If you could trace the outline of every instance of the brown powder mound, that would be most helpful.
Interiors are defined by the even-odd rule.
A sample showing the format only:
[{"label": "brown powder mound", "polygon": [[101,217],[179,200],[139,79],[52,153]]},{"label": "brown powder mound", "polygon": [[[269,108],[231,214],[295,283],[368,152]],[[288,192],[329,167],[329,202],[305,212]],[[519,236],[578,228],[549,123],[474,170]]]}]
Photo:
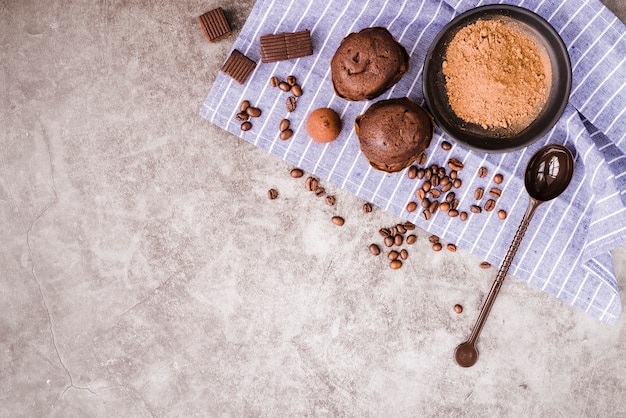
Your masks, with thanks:
[{"label": "brown powder mound", "polygon": [[486,129],[503,130],[510,134],[518,133],[529,125],[537,117],[548,97],[551,74],[548,57],[545,51],[541,51],[535,41],[512,23],[496,20],[479,20],[463,28],[454,36],[447,49],[446,58],[442,65],[442,71],[446,78],[446,86],[449,102],[456,115],[465,121],[479,125]]}]

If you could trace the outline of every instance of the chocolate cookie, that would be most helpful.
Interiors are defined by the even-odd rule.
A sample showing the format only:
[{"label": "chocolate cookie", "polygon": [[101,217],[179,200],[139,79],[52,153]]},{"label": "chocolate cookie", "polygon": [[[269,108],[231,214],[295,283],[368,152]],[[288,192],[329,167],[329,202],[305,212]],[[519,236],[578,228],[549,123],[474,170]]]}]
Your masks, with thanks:
[{"label": "chocolate cookie", "polygon": [[355,101],[375,98],[398,82],[409,69],[409,56],[404,48],[397,42],[385,27],[373,27],[364,29],[357,33],[352,33],[342,40],[331,61],[331,70],[333,85],[337,95],[348,100]]},{"label": "chocolate cookie", "polygon": [[374,168],[388,172],[397,172],[403,170],[419,157],[428,147],[432,138],[434,126],[432,117],[420,106],[407,97],[379,101],[370,106],[365,113],[357,117],[355,121],[355,128],[359,141],[361,150]]}]

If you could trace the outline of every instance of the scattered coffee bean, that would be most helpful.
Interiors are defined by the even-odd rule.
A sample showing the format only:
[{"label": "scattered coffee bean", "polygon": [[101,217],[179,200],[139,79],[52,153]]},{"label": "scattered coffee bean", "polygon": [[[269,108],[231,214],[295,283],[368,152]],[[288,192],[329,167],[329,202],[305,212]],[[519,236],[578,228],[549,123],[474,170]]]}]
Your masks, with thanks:
[{"label": "scattered coffee bean", "polygon": [[389,252],[387,256],[389,260],[395,260],[399,257],[400,253],[398,251],[394,250],[393,250]]},{"label": "scattered coffee bean", "polygon": [[459,216],[462,221],[466,221],[468,219],[468,215],[467,212],[464,211],[460,213]]},{"label": "scattered coffee bean", "polygon": [[407,212],[411,213],[415,211],[417,209],[417,205],[416,202],[412,201],[408,203],[406,207]]},{"label": "scattered coffee bean", "polygon": [[450,150],[452,147],[452,146],[449,142],[445,141],[443,141],[441,145],[442,149],[446,151]]},{"label": "scattered coffee bean", "polygon": [[407,175],[409,179],[414,179],[417,177],[417,173],[418,169],[416,166],[413,165],[409,167],[407,171]]},{"label": "scattered coffee bean", "polygon": [[246,110],[246,112],[250,117],[257,118],[261,116],[262,112],[259,108],[251,106],[249,106]]},{"label": "scattered coffee bean", "polygon": [[403,242],[403,236],[399,234],[394,236],[394,245],[399,246],[401,246]]},{"label": "scattered coffee bean", "polygon": [[429,211],[433,214],[437,212],[439,206],[439,202],[437,200],[433,200],[431,203],[431,205],[429,207]]},{"label": "scattered coffee bean", "polygon": [[424,192],[428,192],[430,190],[432,186],[430,181],[426,180],[427,181],[424,181],[422,185],[422,190],[423,188]]},{"label": "scattered coffee bean", "polygon": [[315,195],[318,197],[323,197],[325,194],[325,188],[323,187],[318,186],[314,191]]},{"label": "scattered coffee bean", "polygon": [[330,206],[334,206],[336,202],[336,198],[334,196],[328,195],[325,200],[326,204]]},{"label": "scattered coffee bean", "polygon": [[293,130],[289,129],[285,129],[287,130],[282,131],[279,136],[281,140],[287,140],[292,137],[293,133]]},{"label": "scattered coffee bean", "polygon": [[408,231],[407,230],[403,224],[397,224],[396,227],[397,232],[400,234],[404,234]]},{"label": "scattered coffee bean", "polygon": [[471,205],[470,207],[470,211],[473,213],[480,213],[482,212],[482,208],[480,206],[476,205]]},{"label": "scattered coffee bean", "polygon": [[490,189],[489,194],[493,197],[497,199],[498,198],[501,196],[501,190],[498,188],[494,187]]},{"label": "scattered coffee bean", "polygon": [[290,91],[293,96],[297,97],[301,97],[303,93],[301,86],[297,84],[296,84],[292,86]]},{"label": "scattered coffee bean", "polygon": [[373,209],[373,207],[371,203],[368,202],[363,204],[362,209],[364,213],[371,213]]},{"label": "scattered coffee bean", "polygon": [[476,189],[474,193],[474,199],[476,200],[480,200],[483,198],[484,194],[484,189],[480,187]]},{"label": "scattered coffee bean", "polygon": [[488,173],[488,169],[485,167],[480,167],[478,170],[478,175],[480,178],[484,178],[486,177]]},{"label": "scattered coffee bean", "polygon": [[443,212],[448,212],[450,209],[450,205],[449,203],[444,201],[445,202],[440,203],[439,206],[439,210]]},{"label": "scattered coffee bean", "polygon": [[395,270],[401,268],[402,264],[402,261],[397,259],[390,262],[390,267]]},{"label": "scattered coffee bean", "polygon": [[271,200],[273,200],[277,198],[278,196],[278,192],[276,189],[272,188],[268,190],[268,198]]},{"label": "scattered coffee bean", "polygon": [[416,190],[415,194],[418,200],[424,200],[426,195],[426,192],[421,188],[417,190]]},{"label": "scattered coffee bean", "polygon": [[479,266],[483,269],[487,269],[491,267],[491,264],[488,262],[485,261],[481,262]]},{"label": "scattered coffee bean", "polygon": [[461,187],[462,185],[462,181],[461,179],[457,177],[454,181],[453,183],[453,187],[457,188],[457,189]]},{"label": "scattered coffee bean", "polygon": [[281,81],[278,85],[279,89],[285,92],[286,92],[290,91],[291,87],[287,82],[283,81]]},{"label": "scattered coffee bean", "polygon": [[441,243],[437,242],[432,245],[432,250],[437,252],[441,251],[443,247]]},{"label": "scattered coffee bean", "polygon": [[394,238],[390,236],[386,236],[384,239],[384,243],[386,247],[389,247],[393,246],[394,242]]},{"label": "scattered coffee bean", "polygon": [[279,130],[282,132],[290,128],[290,120],[288,119],[282,119],[279,125]]},{"label": "scattered coffee bean", "polygon": [[441,196],[441,191],[437,189],[433,189],[431,188],[428,193],[432,198],[437,199]]},{"label": "scattered coffee bean", "polygon": [[296,76],[290,75],[286,77],[286,81],[290,86],[294,86],[297,82]]},{"label": "scattered coffee bean", "polygon": [[440,241],[440,238],[439,237],[435,235],[431,235],[429,238],[429,242],[434,243],[436,243]]},{"label": "scattered coffee bean", "polygon": [[379,234],[384,237],[386,237],[390,235],[390,232],[388,228],[382,228],[379,230]]},{"label": "scattered coffee bean", "polygon": [[280,82],[279,78],[275,76],[274,76],[270,78],[270,85],[273,87],[278,87]]},{"label": "scattered coffee bean", "polygon": [[428,182],[432,178],[432,174],[433,175],[431,170],[427,169],[424,173],[424,177]]},{"label": "scattered coffee bean", "polygon": [[342,217],[338,216],[333,216],[331,219],[333,223],[334,224],[338,226],[343,226],[345,222],[345,221]]},{"label": "scattered coffee bean", "polygon": [[398,234],[397,228],[398,227],[394,226],[390,228],[390,235],[393,237]]},{"label": "scattered coffee bean", "polygon": [[312,191],[314,190],[313,186],[313,182],[314,178],[310,176],[305,180],[305,189],[308,191]]},{"label": "scattered coffee bean", "polygon": [[408,257],[408,251],[406,249],[402,249],[400,252],[400,257],[402,260],[406,260]]},{"label": "scattered coffee bean", "polygon": [[501,174],[496,174],[493,179],[494,183],[499,184],[501,184],[503,181],[503,175]]},{"label": "scattered coffee bean", "polygon": [[294,96],[289,96],[286,101],[286,108],[288,112],[291,112],[295,111],[297,104],[296,106],[297,98]]},{"label": "scattered coffee bean", "polygon": [[452,189],[453,185],[454,184],[450,182],[446,184],[441,188],[441,190],[444,194],[445,193]]},{"label": "scattered coffee bean", "polygon": [[498,211],[498,215],[499,219],[504,220],[507,218],[507,213],[506,211],[501,209],[501,210]]},{"label": "scattered coffee bean", "polygon": [[450,179],[455,180],[458,176],[458,172],[456,170],[452,170],[449,174]]},{"label": "scattered coffee bean", "polygon": [[240,129],[243,131],[247,131],[251,129],[252,128],[252,124],[249,121],[245,121],[240,125]]},{"label": "scattered coffee bean", "polygon": [[427,158],[427,157],[426,153],[422,153],[418,158],[418,164],[422,166],[424,166],[426,162]]},{"label": "scattered coffee bean", "polygon": [[444,175],[444,176],[440,178],[439,184],[440,186],[444,186],[450,183],[450,178],[446,175]]},{"label": "scattered coffee bean", "polygon": [[249,115],[244,111],[237,113],[236,118],[236,120],[241,121],[245,121],[249,119]]},{"label": "scattered coffee bean", "polygon": [[459,205],[459,199],[456,198],[452,200],[451,204],[451,208],[453,209],[457,209]]},{"label": "scattered coffee bean", "polygon": [[449,192],[445,197],[445,201],[450,203],[454,201],[456,196],[455,193],[456,192]]},{"label": "scattered coffee bean", "polygon": [[456,252],[457,248],[455,244],[451,243],[448,243],[446,246],[447,250],[451,252]]},{"label": "scattered coffee bean", "polygon": [[440,178],[437,176],[433,176],[431,179],[431,187],[437,187],[439,186],[439,182]]},{"label": "scattered coffee bean", "polygon": [[463,312],[463,307],[459,304],[455,304],[453,310],[454,308],[455,313],[460,314]]},{"label": "scattered coffee bean", "polygon": [[421,180],[422,179],[424,178],[425,174],[425,173],[424,169],[420,168],[417,171],[417,178]]},{"label": "scattered coffee bean", "polygon": [[240,105],[240,112],[245,112],[248,107],[250,107],[250,102],[247,100],[243,100]]},{"label": "scattered coffee bean", "polygon": [[446,169],[443,167],[438,167],[437,172],[436,174],[440,177],[442,177],[446,175]]},{"label": "scattered coffee bean", "polygon": [[451,170],[457,171],[457,172],[462,170],[464,166],[462,162],[459,160],[455,158],[451,158],[448,162],[448,166],[449,166]]},{"label": "scattered coffee bean", "polygon": [[423,213],[422,211],[422,216],[425,220],[429,220],[431,216],[431,214],[429,210],[428,209],[424,209]]},{"label": "scattered coffee bean", "polygon": [[449,217],[451,217],[453,218],[458,216],[459,215],[459,211],[456,209],[450,209],[448,212]]},{"label": "scattered coffee bean", "polygon": [[405,242],[409,245],[413,245],[417,240],[417,236],[413,234],[411,234],[407,236]]},{"label": "scattered coffee bean", "polygon": [[409,231],[415,230],[416,226],[416,225],[411,222],[408,222],[408,221],[404,223],[404,226],[408,232]]},{"label": "scattered coffee bean", "polygon": [[317,190],[319,183],[318,179],[316,178],[312,178],[311,183],[311,191],[313,191]]},{"label": "scattered coffee bean", "polygon": [[428,198],[424,198],[421,203],[422,207],[425,209],[429,208],[431,204],[431,202]]},{"label": "scattered coffee bean", "polygon": [[491,199],[490,199],[486,201],[484,205],[484,209],[487,211],[491,211],[495,208],[496,204],[495,200]]},{"label": "scattered coffee bean", "polygon": [[380,249],[378,245],[374,243],[373,243],[368,246],[369,250],[372,255],[377,256],[381,253]]},{"label": "scattered coffee bean", "polygon": [[301,178],[304,174],[303,170],[298,168],[292,168],[294,169],[290,170],[290,176],[293,178]]}]

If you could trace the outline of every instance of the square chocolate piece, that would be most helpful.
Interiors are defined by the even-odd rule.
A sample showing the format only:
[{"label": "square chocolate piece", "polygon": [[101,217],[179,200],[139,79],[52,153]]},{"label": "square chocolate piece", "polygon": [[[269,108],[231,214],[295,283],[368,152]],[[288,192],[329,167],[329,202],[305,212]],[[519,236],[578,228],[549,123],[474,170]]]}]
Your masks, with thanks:
[{"label": "square chocolate piece", "polygon": [[230,25],[226,18],[222,8],[220,7],[209,11],[198,17],[199,23],[204,35],[208,42],[216,42],[228,36],[232,33]]},{"label": "square chocolate piece", "polygon": [[299,58],[313,54],[313,49],[309,29],[297,32],[286,32],[278,34],[268,34],[260,37],[260,48],[261,62],[266,63]]},{"label": "square chocolate piece", "polygon": [[256,62],[246,56],[239,51],[235,49],[226,61],[221,68],[221,71],[228,75],[240,84],[243,84],[248,77],[256,67]]}]

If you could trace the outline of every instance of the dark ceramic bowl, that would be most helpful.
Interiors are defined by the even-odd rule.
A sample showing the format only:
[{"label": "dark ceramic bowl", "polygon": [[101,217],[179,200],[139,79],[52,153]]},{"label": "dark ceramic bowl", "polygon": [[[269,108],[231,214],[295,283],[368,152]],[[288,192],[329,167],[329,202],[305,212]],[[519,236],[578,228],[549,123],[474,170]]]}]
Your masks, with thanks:
[{"label": "dark ceramic bowl", "polygon": [[[470,149],[485,152],[508,152],[528,146],[542,137],[554,126],[562,114],[569,98],[572,77],[570,59],[566,48],[561,38],[552,26],[538,15],[526,9],[508,5],[487,5],[472,9],[458,16],[446,25],[433,41],[425,59],[423,74],[423,86],[425,101],[437,124],[448,136]],[[449,104],[445,80],[442,70],[442,63],[445,59],[448,45],[460,29],[479,20],[502,19],[506,21],[512,21],[533,39],[545,50],[549,58],[552,74],[548,98],[536,119],[522,131],[515,133],[504,133],[484,128],[479,125],[466,122],[456,116]]]}]

